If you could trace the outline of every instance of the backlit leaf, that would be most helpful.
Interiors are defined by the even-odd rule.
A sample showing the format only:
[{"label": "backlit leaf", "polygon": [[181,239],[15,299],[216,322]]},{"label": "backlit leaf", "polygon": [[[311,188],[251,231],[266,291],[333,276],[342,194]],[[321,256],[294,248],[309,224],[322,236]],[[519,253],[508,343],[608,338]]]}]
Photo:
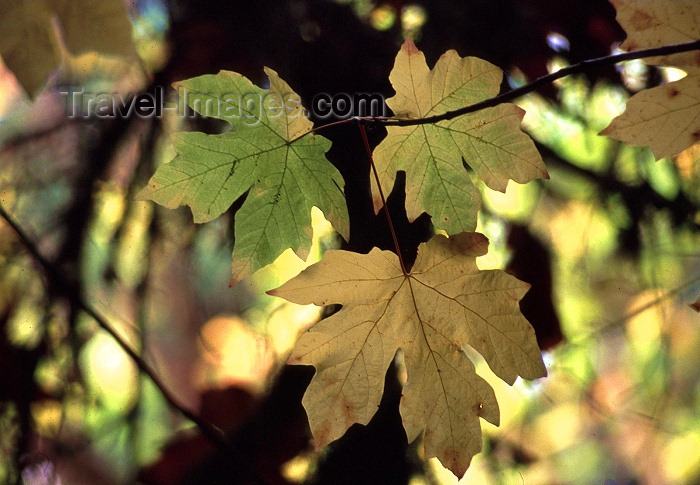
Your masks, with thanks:
[{"label": "backlit leaf", "polygon": [[[519,127],[525,111],[515,105],[508,103],[438,123],[404,127],[388,127],[388,135],[374,151],[373,157],[379,173],[381,186],[387,191],[393,186],[397,170],[406,171],[406,209],[409,220],[414,220],[423,212],[430,213],[434,226],[453,234],[474,229],[481,199],[462,163],[462,158],[490,188],[504,192],[509,178],[521,184],[548,175],[541,158],[531,139]],[[447,51],[430,71],[424,56],[409,39],[403,45],[397,56],[390,78],[397,95],[386,102],[398,117],[412,119],[436,115],[470,105],[498,94],[503,72],[498,67],[475,57],[462,58],[453,50]],[[374,179],[372,183],[376,212],[382,203]]]},{"label": "backlit leaf", "polygon": [[[651,58],[647,62],[658,65],[672,65],[687,71],[688,75],[681,80],[639,92],[628,100],[626,110],[600,133],[633,145],[649,146],[657,159],[677,154],[700,141],[700,54],[696,51]],[[700,1],[684,1],[662,2],[633,0],[611,0],[617,11],[617,19],[627,33],[627,38],[621,47],[629,51],[697,40],[700,36]]]},{"label": "backlit leaf", "polygon": [[176,133],[174,140],[177,155],[174,160],[161,166],[137,197],[152,200],[172,209],[184,204],[191,207],[195,222],[211,221],[225,211],[241,196],[247,193],[244,203],[235,216],[235,240],[233,253],[232,284],[273,261],[285,250],[290,247],[304,260],[312,241],[311,208],[317,206],[343,237],[348,239],[349,225],[343,190],[344,183],[339,172],[325,157],[331,142],[320,135],[307,134],[313,124],[304,116],[299,97],[272,69],[265,69],[270,81],[270,90],[257,87],[241,74],[223,71],[216,75],[206,75],[178,83],[174,86],[186,97],[189,105],[199,113],[226,121],[232,125],[232,130],[219,135],[209,135],[198,132]]},{"label": "backlit leaf", "polygon": [[[629,52],[652,47],[688,42],[700,39],[700,2],[694,0],[652,1],[648,0],[610,0],[617,12],[616,18],[627,34],[626,38],[620,48]],[[648,63],[658,65],[672,65],[680,68],[689,67],[700,67],[700,54],[696,51],[688,52],[645,59]]]},{"label": "backlit leaf", "polygon": [[624,113],[616,118],[601,134],[610,136],[633,145],[649,146],[657,159],[676,154],[684,150],[700,140],[700,75],[689,75],[675,82],[642,91],[629,99]]},{"label": "backlit leaf", "polygon": [[383,392],[384,376],[398,349],[403,349],[408,377],[403,392],[399,411],[410,443],[423,431],[426,457],[436,456],[458,476],[464,475],[473,455],[481,450],[480,416],[494,424],[499,424],[498,406],[492,388],[475,373],[474,366],[463,350],[467,345],[480,352],[496,375],[512,385],[518,375],[532,379],[546,374],[532,328],[520,312],[518,302],[530,286],[501,271],[479,271],[474,258],[486,253],[488,242],[482,234],[463,233],[448,239],[439,235],[420,246],[416,262],[408,275],[403,274],[397,255],[375,248],[366,255],[337,250],[328,251],[322,260],[279,288],[268,293],[302,304],[343,304],[342,310],[312,327],[298,342],[289,362],[316,366],[316,373],[303,399],[317,449],[342,436],[353,423],[367,424],[377,409]]}]

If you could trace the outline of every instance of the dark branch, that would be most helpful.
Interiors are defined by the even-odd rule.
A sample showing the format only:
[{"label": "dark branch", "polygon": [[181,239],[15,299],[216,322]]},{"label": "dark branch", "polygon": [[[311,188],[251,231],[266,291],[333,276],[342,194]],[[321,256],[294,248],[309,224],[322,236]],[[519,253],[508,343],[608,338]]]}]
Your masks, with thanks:
[{"label": "dark branch", "polygon": [[670,45],[603,57],[584,61],[539,78],[521,87],[466,107],[429,117],[414,119],[391,119],[374,117],[362,119],[387,126],[409,126],[425,124],[430,124],[453,119],[460,116],[500,105],[532,92],[556,80],[570,75],[583,73],[598,67],[611,65],[628,60],[687,52],[700,49],[700,39],[692,42]]},{"label": "dark branch", "polygon": [[208,438],[217,446],[226,449],[227,442],[222,431],[212,424],[204,420],[195,413],[181,405],[161,380],[153,369],[129,345],[107,321],[104,317],[78,294],[69,290],[71,285],[67,278],[49,261],[40,253],[35,245],[16,221],[0,203],[0,215],[17,234],[24,247],[41,266],[47,278],[50,289],[56,293],[62,295],[95,320],[100,327],[108,333],[136,364],[139,370],[145,374],[157,387],[171,407],[175,409],[188,419],[196,424],[204,435]]}]

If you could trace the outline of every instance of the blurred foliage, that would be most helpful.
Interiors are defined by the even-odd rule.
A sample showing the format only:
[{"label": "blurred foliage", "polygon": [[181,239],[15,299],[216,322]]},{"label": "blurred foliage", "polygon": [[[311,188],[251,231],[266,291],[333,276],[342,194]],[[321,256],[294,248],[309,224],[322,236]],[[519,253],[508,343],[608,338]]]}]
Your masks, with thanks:
[{"label": "blurred foliage", "polygon": [[[579,77],[562,79],[552,94],[531,94],[518,101],[527,112],[524,126],[541,147],[552,179],[523,186],[511,183],[504,195],[481,187],[485,203],[478,224],[491,241],[489,253],[478,261],[482,268],[507,267],[516,253],[507,236],[519,224],[546,248],[551,259],[552,298],[565,340],[544,354],[550,376],[534,383],[519,381],[512,387],[495,378],[477,354],[471,354],[479,373],[495,388],[501,408],[501,427],[485,424],[484,448],[460,483],[509,484],[669,483],[692,484],[700,481],[700,332],[697,312],[689,306],[700,293],[700,214],[700,144],[671,159],[656,162],[648,149],[624,145],[596,134],[623,108],[629,91],[646,85],[660,73],[633,60],[623,65],[617,82]],[[116,140],[105,145],[107,128],[91,121],[70,122],[61,118],[59,99],[43,92],[32,105],[7,69],[0,67],[0,203],[25,229],[41,252],[77,283],[76,287],[155,369],[185,407],[197,410],[207,390],[242,389],[259,401],[268,393],[298,334],[319,318],[323,310],[289,304],[263,294],[322,256],[323,251],[338,244],[319,213],[314,213],[314,243],[307,263],[288,253],[233,289],[228,288],[233,231],[230,213],[210,224],[195,226],[186,210],[167,210],[132,198],[157,165],[172,158],[169,133],[198,122],[167,115],[155,127],[151,120],[129,120]],[[55,292],[9,226],[0,220],[0,483],[12,483],[23,471],[49,460],[63,484],[132,483],[137,471],[163,458],[162,449],[176,436],[192,431],[193,425],[169,409],[163,396],[107,334],[70,301]],[[165,66],[172,49],[167,36],[173,14],[158,0],[130,1],[135,44],[146,71],[153,75]],[[372,28],[420,38],[431,19],[423,5],[346,0],[356,17]],[[287,461],[279,473],[289,483],[303,483],[319,468],[319,457],[306,448]],[[455,478],[433,459],[410,484],[456,483]],[[553,70],[568,64],[565,44],[559,36],[547,66]],[[219,406],[233,423],[247,415],[239,399]],[[83,177],[96,149],[110,156],[92,177]],[[321,29],[307,18],[298,33],[308,43]],[[527,83],[524,72],[512,68],[509,83]],[[76,234],[70,224],[82,218],[84,225]],[[412,449],[422,457],[420,440]]]}]

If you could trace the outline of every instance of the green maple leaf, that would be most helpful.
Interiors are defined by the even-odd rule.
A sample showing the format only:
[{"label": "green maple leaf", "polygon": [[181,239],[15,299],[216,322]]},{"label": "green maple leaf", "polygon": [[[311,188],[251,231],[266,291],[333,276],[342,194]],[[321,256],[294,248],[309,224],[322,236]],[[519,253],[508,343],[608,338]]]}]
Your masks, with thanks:
[{"label": "green maple leaf", "polygon": [[[488,186],[504,192],[509,178],[521,184],[548,175],[540,155],[531,139],[519,127],[525,111],[513,104],[504,104],[438,123],[403,127],[388,127],[388,135],[374,150],[373,157],[379,173],[381,185],[387,190],[393,186],[397,170],[406,171],[406,211],[410,220],[414,220],[423,212],[430,214],[435,227],[453,234],[474,229],[481,199],[462,163],[462,158]],[[498,94],[503,72],[499,68],[483,60],[472,57],[462,58],[452,49],[440,58],[431,72],[424,57],[409,38],[403,45],[397,56],[390,78],[397,95],[386,102],[398,117],[412,119],[437,115],[482,101]],[[382,206],[374,178],[372,184],[376,212]]]},{"label": "green maple leaf", "polygon": [[[68,0],[38,0],[28,1],[0,0],[0,33],[0,55],[9,69],[13,71],[19,82],[30,95],[36,95],[46,82],[49,75],[62,65],[70,77],[85,78],[88,70],[103,69],[113,64],[101,58],[106,55],[136,58],[136,52],[131,37],[132,30],[123,0],[82,1]],[[115,65],[123,69],[129,65],[125,60]],[[92,53],[87,57],[79,57],[87,53]]]},{"label": "green maple leaf", "polygon": [[495,374],[512,385],[518,375],[535,379],[546,374],[533,329],[521,313],[517,304],[530,286],[501,271],[479,271],[474,258],[486,253],[488,242],[482,234],[464,233],[449,238],[439,235],[419,246],[417,259],[409,274],[404,274],[396,254],[375,248],[367,255],[338,250],[327,251],[322,259],[279,288],[267,292],[299,304],[343,304],[339,312],[313,326],[297,343],[289,363],[314,365],[316,372],[303,398],[316,447],[320,448],[343,435],[354,423],[367,424],[376,411],[382,396],[385,374],[399,348],[404,350],[407,377],[399,407],[409,443],[423,431],[426,457],[437,456],[443,464],[459,476],[464,474],[473,455],[481,450],[479,416],[496,425],[500,422],[498,405],[492,388],[478,375],[462,348],[469,346],[480,352]]},{"label": "green maple leaf", "polygon": [[209,222],[228,209],[234,201],[247,192],[245,200],[235,217],[235,240],[233,254],[232,281],[237,281],[275,260],[285,250],[290,247],[304,260],[311,244],[311,207],[317,206],[343,237],[348,239],[349,223],[343,192],[344,183],[339,172],[325,157],[331,142],[320,135],[308,134],[313,125],[304,115],[298,95],[272,70],[265,68],[271,87],[267,90],[256,86],[240,74],[224,71],[216,75],[206,75],[174,84],[186,96],[188,104],[199,113],[229,122],[232,130],[219,135],[208,135],[198,132],[182,132],[173,136],[177,157],[158,169],[138,198],[152,200],[169,208],[187,205],[191,207],[195,222]]}]

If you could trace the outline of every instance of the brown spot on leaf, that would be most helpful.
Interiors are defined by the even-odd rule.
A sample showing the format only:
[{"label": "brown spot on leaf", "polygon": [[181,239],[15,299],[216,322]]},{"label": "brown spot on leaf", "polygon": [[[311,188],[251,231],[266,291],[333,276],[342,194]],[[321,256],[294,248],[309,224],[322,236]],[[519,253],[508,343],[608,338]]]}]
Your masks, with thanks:
[{"label": "brown spot on leaf", "polygon": [[670,98],[673,98],[679,94],[679,91],[676,89],[672,87],[668,89],[668,94]]},{"label": "brown spot on leaf", "polygon": [[700,141],[700,130],[697,130],[691,134],[691,136],[694,142],[696,142]]},{"label": "brown spot on leaf", "polygon": [[646,30],[656,25],[658,25],[658,21],[655,20],[654,17],[640,10],[636,10],[630,18],[630,25],[636,30]]},{"label": "brown spot on leaf", "polygon": [[344,404],[342,411],[345,422],[348,426],[348,427],[355,422],[355,420],[352,415],[351,404],[346,401]]}]

